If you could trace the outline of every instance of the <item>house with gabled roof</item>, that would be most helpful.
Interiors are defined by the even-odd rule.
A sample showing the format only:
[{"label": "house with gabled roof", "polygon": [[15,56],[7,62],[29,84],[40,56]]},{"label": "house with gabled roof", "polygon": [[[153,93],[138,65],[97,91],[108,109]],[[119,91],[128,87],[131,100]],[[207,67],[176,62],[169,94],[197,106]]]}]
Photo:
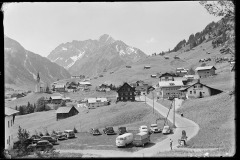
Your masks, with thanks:
[{"label": "house with gabled roof", "polygon": [[62,119],[64,119],[78,114],[80,112],[72,105],[70,106],[59,107],[56,112],[56,118],[57,120]]},{"label": "house with gabled roof", "polygon": [[185,96],[186,94],[186,98],[201,98],[215,95],[221,93],[222,91],[208,86],[204,84],[200,83],[200,80],[197,80],[199,81],[185,88],[181,88],[180,90]]},{"label": "house with gabled roof", "polygon": [[109,105],[109,100],[108,102],[107,98],[88,98],[87,101],[86,105],[87,105],[89,109],[94,108],[100,107],[103,106]]},{"label": "house with gabled roof", "polygon": [[161,74],[159,77],[161,82],[162,81],[174,81],[174,77],[177,77],[175,74],[166,72],[167,73]]},{"label": "house with gabled roof", "polygon": [[13,133],[14,133],[13,131],[15,119],[16,114],[20,112],[19,111],[12,109],[8,107],[5,107],[5,149],[12,149],[13,147]]},{"label": "house with gabled roof", "polygon": [[118,96],[117,100],[120,101],[135,101],[135,88],[130,86],[129,84],[125,82],[121,87],[117,90]]},{"label": "house with gabled roof", "polygon": [[181,81],[161,81],[156,85],[156,89],[155,89],[159,98],[167,98],[175,96],[173,97],[179,97],[182,93],[182,92],[178,90],[183,86],[184,86],[183,82]]},{"label": "house with gabled roof", "polygon": [[217,69],[213,66],[205,66],[203,67],[197,67],[195,70],[197,75],[199,75],[199,78],[203,78],[215,75],[215,70]]},{"label": "house with gabled roof", "polygon": [[60,104],[62,102],[63,98],[62,96],[52,96],[49,98],[49,102],[55,104]]}]

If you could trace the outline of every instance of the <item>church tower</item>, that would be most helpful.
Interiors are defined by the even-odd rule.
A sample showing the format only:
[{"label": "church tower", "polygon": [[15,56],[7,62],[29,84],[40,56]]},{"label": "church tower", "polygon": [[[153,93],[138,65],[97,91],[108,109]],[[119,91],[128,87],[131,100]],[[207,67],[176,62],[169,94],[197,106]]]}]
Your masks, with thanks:
[{"label": "church tower", "polygon": [[40,79],[39,73],[38,71],[37,79],[37,83],[35,88],[35,92],[41,92],[41,88]]}]

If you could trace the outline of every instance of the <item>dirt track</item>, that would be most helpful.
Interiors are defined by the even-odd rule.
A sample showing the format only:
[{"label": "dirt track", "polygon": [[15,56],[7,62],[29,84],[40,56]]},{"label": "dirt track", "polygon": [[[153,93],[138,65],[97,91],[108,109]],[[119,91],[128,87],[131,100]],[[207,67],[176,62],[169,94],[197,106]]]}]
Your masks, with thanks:
[{"label": "dirt track", "polygon": [[[188,140],[195,136],[197,134],[199,130],[199,125],[194,122],[177,114],[175,114],[175,124],[176,128],[174,130],[174,134],[170,134],[167,139],[157,143],[153,146],[149,148],[145,148],[139,151],[137,151],[133,153],[123,151],[105,150],[57,150],[61,152],[81,153],[85,155],[82,157],[152,157],[158,153],[159,152],[168,151],[170,150],[170,146],[169,142],[171,138],[173,141],[173,149],[176,149],[178,145],[178,139],[180,139],[182,132],[182,130],[185,130],[187,134]],[[167,108],[156,102],[156,100],[155,99],[154,105],[154,109],[164,116],[166,117],[168,110]],[[169,121],[173,123],[173,109],[171,109],[168,118]],[[146,102],[149,106],[153,107],[152,104],[153,106],[152,100],[146,97]],[[145,101],[145,97],[140,97],[141,101]],[[179,107],[177,105],[176,109]]]}]

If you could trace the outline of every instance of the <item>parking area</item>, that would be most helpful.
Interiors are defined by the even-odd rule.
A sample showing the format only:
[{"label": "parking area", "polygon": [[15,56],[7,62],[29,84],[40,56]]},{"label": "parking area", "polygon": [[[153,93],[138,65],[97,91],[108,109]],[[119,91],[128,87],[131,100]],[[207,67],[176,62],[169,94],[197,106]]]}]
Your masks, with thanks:
[{"label": "parking area", "polygon": [[[81,133],[76,133],[76,138],[74,138],[66,140],[58,141],[59,145],[54,145],[54,149],[55,148],[58,150],[70,150],[68,149],[77,150],[85,150],[89,149],[100,150],[115,150],[132,152],[137,151],[143,149],[142,147],[136,147],[131,144],[130,144],[125,148],[118,148],[116,145],[116,137],[119,135],[108,135],[104,134],[96,136],[94,136],[91,134],[87,132],[79,132]],[[146,148],[153,146],[156,143],[166,138],[166,135],[164,135],[161,133],[153,133],[155,134],[151,134],[150,140],[152,141],[144,147]],[[136,130],[132,130],[128,132],[135,134],[139,132]]]}]

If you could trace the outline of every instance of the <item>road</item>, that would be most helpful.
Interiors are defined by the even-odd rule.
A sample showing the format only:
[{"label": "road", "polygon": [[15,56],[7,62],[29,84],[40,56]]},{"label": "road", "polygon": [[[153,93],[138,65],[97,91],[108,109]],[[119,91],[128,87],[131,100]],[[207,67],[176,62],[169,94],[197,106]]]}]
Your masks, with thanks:
[{"label": "road", "polygon": [[[62,152],[83,153],[85,156],[96,157],[152,157],[158,153],[159,152],[170,151],[170,139],[174,140],[173,141],[173,149],[176,149],[178,145],[178,139],[180,139],[182,134],[182,130],[185,130],[188,138],[188,140],[195,136],[198,133],[199,129],[199,125],[192,121],[177,114],[175,114],[175,124],[176,128],[174,130],[174,134],[172,134],[168,135],[168,138],[167,138],[162,141],[157,143],[151,147],[140,150],[132,153],[130,152],[123,151],[105,150],[60,150],[58,151]],[[162,115],[166,117],[169,109],[158,103],[157,103],[155,99],[154,104],[154,109],[160,113]],[[171,109],[168,118],[169,121],[173,123],[173,109]],[[146,102],[149,106],[153,107],[153,101],[150,99],[146,97]],[[181,102],[177,101],[177,105],[175,109],[179,108]],[[145,101],[145,97],[141,95],[140,99],[141,101]]]}]

